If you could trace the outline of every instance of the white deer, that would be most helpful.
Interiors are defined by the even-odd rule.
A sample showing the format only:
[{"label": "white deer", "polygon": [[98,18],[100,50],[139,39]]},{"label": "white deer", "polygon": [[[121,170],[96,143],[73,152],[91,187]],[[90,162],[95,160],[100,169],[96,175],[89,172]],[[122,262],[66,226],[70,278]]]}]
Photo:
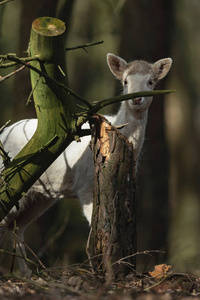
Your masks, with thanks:
[{"label": "white deer", "polygon": [[[94,173],[93,155],[89,145],[91,138],[89,135],[81,138],[81,143],[73,141],[31,188],[28,192],[19,202],[19,208],[13,207],[3,220],[0,229],[0,244],[3,240],[3,238],[7,231],[13,230],[14,219],[17,225],[17,233],[21,240],[24,241],[24,230],[31,222],[42,214],[60,198],[67,197],[74,197],[79,199],[84,213],[89,223],[91,222],[93,203]],[[167,58],[159,60],[153,64],[148,63],[144,61],[135,61],[128,63],[121,58],[112,54],[107,54],[107,61],[111,72],[122,82],[124,94],[142,91],[149,91],[153,90],[158,81],[166,76],[171,67],[172,62],[171,58]],[[134,145],[136,162],[138,160],[144,141],[146,122],[147,124],[148,109],[152,101],[152,97],[143,97],[122,102],[121,107],[116,115],[105,117],[114,125],[119,125],[129,123],[120,131]],[[5,150],[8,152],[10,157],[14,158],[30,139],[33,135],[37,126],[37,119],[30,119],[28,120],[22,120],[5,129],[1,135],[0,138]],[[30,275],[30,271],[23,259],[19,259],[19,266],[22,274]],[[25,248],[22,242],[20,246],[25,256]],[[82,127],[88,128],[88,123]]]}]

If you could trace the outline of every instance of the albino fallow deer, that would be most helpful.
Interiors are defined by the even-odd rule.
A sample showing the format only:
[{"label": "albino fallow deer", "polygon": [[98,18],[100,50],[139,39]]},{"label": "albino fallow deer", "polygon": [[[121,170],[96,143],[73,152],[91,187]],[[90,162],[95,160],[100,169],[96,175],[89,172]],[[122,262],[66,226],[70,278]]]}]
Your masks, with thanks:
[{"label": "albino fallow deer", "polygon": [[[0,244],[7,232],[13,229],[14,220],[16,220],[17,228],[17,233],[21,240],[24,241],[24,230],[31,222],[42,214],[59,199],[65,197],[72,198],[74,197],[79,199],[83,212],[89,223],[91,222],[93,204],[94,170],[93,155],[89,145],[92,136],[86,136],[81,138],[81,142],[77,143],[74,140],[67,148],[55,161],[32,187],[28,192],[19,202],[19,208],[13,207],[3,220],[0,229]],[[107,60],[108,66],[115,77],[121,81],[124,94],[142,91],[149,91],[153,90],[157,83],[166,76],[171,67],[172,62],[171,58],[167,58],[159,60],[153,64],[138,60],[128,63],[121,58],[112,54],[107,54]],[[148,110],[152,101],[152,97],[143,97],[132,100],[123,101],[117,114],[113,116],[105,116],[114,126],[129,123],[121,129],[121,133],[133,144],[135,151],[135,158],[137,163],[143,145],[148,114]],[[30,139],[33,135],[37,126],[37,119],[26,119],[18,122],[5,129],[0,137],[4,149],[8,152],[10,157],[14,158]],[[24,260],[19,259],[19,266],[22,274],[30,275],[30,271],[27,266]],[[24,245],[21,242],[21,250],[25,253]],[[89,124],[84,124],[82,128],[88,128]],[[1,159],[1,165],[3,169],[3,164]]]}]

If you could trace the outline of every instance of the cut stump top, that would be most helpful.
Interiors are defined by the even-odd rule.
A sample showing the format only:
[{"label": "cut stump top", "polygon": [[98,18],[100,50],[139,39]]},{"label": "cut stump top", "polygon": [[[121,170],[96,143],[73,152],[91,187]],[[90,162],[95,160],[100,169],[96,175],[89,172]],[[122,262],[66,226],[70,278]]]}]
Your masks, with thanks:
[{"label": "cut stump top", "polygon": [[64,22],[58,19],[51,17],[42,17],[35,19],[32,25],[32,29],[39,34],[43,36],[56,36],[60,35],[64,33],[66,29],[65,24]]}]

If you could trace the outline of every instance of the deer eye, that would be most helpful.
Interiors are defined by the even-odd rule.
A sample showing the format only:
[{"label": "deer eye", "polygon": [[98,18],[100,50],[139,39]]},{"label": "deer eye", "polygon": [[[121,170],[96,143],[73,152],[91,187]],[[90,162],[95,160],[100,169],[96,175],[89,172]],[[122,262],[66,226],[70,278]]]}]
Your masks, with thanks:
[{"label": "deer eye", "polygon": [[127,79],[124,80],[124,85],[127,85],[128,83]]},{"label": "deer eye", "polygon": [[152,86],[154,84],[153,80],[149,80],[148,85]]}]

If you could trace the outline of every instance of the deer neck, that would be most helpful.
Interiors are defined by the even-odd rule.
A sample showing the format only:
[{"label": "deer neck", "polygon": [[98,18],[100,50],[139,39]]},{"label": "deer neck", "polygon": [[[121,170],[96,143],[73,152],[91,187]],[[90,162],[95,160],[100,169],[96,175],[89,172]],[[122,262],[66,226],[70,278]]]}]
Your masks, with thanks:
[{"label": "deer neck", "polygon": [[145,136],[145,132],[148,115],[148,108],[144,111],[140,112],[131,111],[129,105],[128,107],[127,103],[123,102],[120,109],[118,113],[115,121],[113,125],[118,125],[127,124],[120,130],[123,135],[130,141],[128,142],[132,142],[135,152],[135,160],[137,161],[143,145]]}]

